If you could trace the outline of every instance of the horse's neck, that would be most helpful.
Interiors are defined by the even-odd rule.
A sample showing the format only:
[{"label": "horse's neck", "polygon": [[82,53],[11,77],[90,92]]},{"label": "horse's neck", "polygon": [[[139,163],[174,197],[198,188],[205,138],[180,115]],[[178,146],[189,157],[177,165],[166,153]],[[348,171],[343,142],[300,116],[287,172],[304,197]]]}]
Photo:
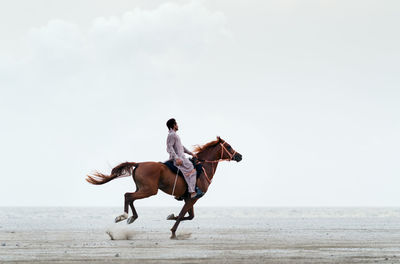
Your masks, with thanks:
[{"label": "horse's neck", "polygon": [[203,164],[204,169],[205,169],[210,180],[213,178],[217,168],[218,164],[217,162],[213,163],[209,162],[207,162]]},{"label": "horse's neck", "polygon": [[[206,151],[203,153],[199,153],[198,155],[200,159],[205,160],[207,161],[203,163],[203,166],[206,172],[209,179],[211,180],[213,177],[216,171],[218,164],[218,162],[216,160],[216,153],[215,153],[211,151]],[[209,162],[211,161],[215,161],[217,162]]]}]

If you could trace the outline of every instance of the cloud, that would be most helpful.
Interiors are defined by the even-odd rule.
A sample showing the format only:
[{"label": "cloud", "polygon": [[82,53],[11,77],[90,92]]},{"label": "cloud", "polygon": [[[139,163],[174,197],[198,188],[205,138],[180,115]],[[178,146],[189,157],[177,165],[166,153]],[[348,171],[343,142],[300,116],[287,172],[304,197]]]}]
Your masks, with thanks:
[{"label": "cloud", "polygon": [[[127,103],[129,97],[152,98],[152,102],[147,102],[147,106],[161,100],[168,93],[158,89],[158,85],[148,85],[144,88],[143,82],[161,83],[167,88],[166,80],[195,69],[196,62],[207,56],[222,42],[230,40],[230,34],[226,27],[227,21],[222,13],[208,10],[199,2],[192,2],[185,4],[166,3],[150,10],[136,8],[119,16],[103,17],[94,18],[87,29],[70,21],[55,19],[40,27],[32,28],[24,39],[26,48],[20,58],[9,56],[4,60],[0,60],[0,86],[5,87],[1,101],[4,112],[21,112],[21,109],[31,108],[39,111],[38,116],[49,115],[48,108],[54,111],[65,112],[64,108],[73,105],[76,113],[105,104],[110,98],[114,98],[116,104],[122,105]],[[154,96],[155,92],[159,95],[156,100]]]},{"label": "cloud", "polygon": [[50,78],[49,73],[57,79],[64,78],[83,72],[87,75],[93,76],[117,74],[119,79],[121,76],[148,77],[159,74],[171,74],[185,70],[203,56],[211,49],[215,43],[229,36],[226,26],[226,19],[222,13],[212,12],[198,3],[193,2],[183,5],[169,3],[161,5],[157,9],[147,10],[137,8],[120,16],[106,17],[101,17],[94,19],[89,29],[85,30],[77,25],[67,21],[57,20],[49,21],[44,27],[31,29],[27,40],[30,50],[29,56],[26,60],[27,66],[33,66],[37,75],[44,75]]}]

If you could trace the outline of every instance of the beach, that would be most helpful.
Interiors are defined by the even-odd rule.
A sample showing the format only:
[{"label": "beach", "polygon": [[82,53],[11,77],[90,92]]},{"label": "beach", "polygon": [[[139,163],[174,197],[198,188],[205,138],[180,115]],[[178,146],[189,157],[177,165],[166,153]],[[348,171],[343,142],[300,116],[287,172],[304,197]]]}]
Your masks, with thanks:
[{"label": "beach", "polygon": [[0,263],[195,263],[400,263],[400,208],[227,208],[201,207],[195,209],[195,218],[191,221],[182,222],[177,231],[177,240],[170,239],[170,229],[174,222],[165,220],[168,214],[179,212],[179,207],[137,208],[140,217],[132,225],[127,225],[125,221],[117,224],[113,223],[114,218],[121,213],[120,208],[34,208],[20,208],[2,207],[0,211]]}]

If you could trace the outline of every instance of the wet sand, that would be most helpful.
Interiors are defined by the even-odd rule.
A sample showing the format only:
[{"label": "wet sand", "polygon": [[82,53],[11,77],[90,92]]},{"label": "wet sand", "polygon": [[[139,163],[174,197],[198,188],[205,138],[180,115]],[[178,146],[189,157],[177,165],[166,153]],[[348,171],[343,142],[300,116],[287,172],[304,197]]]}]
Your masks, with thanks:
[{"label": "wet sand", "polygon": [[[178,239],[171,241],[169,228],[174,222],[165,220],[128,225],[123,223],[110,225],[105,228],[73,228],[47,230],[43,228],[34,230],[0,227],[0,263],[164,263],[400,263],[400,226],[398,217],[317,217],[281,217],[261,219],[254,215],[246,216],[244,221],[236,222],[228,217],[228,213],[217,219],[218,224],[214,224],[207,216],[196,223],[195,220],[183,223],[177,233]],[[110,233],[119,240],[112,240],[106,231]]]}]

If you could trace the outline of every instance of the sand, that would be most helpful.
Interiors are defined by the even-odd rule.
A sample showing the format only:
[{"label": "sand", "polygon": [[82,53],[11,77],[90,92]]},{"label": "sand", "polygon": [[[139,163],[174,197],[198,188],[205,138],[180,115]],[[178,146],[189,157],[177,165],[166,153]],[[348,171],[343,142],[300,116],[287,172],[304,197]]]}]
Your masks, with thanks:
[{"label": "sand", "polygon": [[[9,213],[18,223],[7,225],[0,221],[0,263],[400,263],[400,221],[397,208],[394,215],[369,214],[360,216],[342,214],[340,217],[322,213],[318,214],[302,213],[292,216],[280,213],[278,209],[262,209],[260,214],[260,209],[247,209],[240,213],[227,208],[221,215],[213,215],[219,210],[213,209],[213,213],[206,213],[207,209],[199,210],[206,216],[183,223],[177,233],[178,239],[171,241],[169,229],[174,222],[161,219],[154,214],[157,210],[149,209],[142,222],[138,221],[129,226],[124,223],[116,224],[109,223],[103,226],[99,222],[109,219],[108,215],[91,225],[77,227],[73,224],[64,224],[62,219],[60,225],[50,221],[46,229],[46,224],[29,227],[20,223],[25,217],[16,217],[17,213]],[[162,209],[162,213],[166,214],[170,210]],[[109,233],[115,238],[120,240],[111,240]],[[2,213],[9,212],[4,208]],[[50,213],[49,219],[54,220]],[[269,211],[277,210],[275,214]]]}]

